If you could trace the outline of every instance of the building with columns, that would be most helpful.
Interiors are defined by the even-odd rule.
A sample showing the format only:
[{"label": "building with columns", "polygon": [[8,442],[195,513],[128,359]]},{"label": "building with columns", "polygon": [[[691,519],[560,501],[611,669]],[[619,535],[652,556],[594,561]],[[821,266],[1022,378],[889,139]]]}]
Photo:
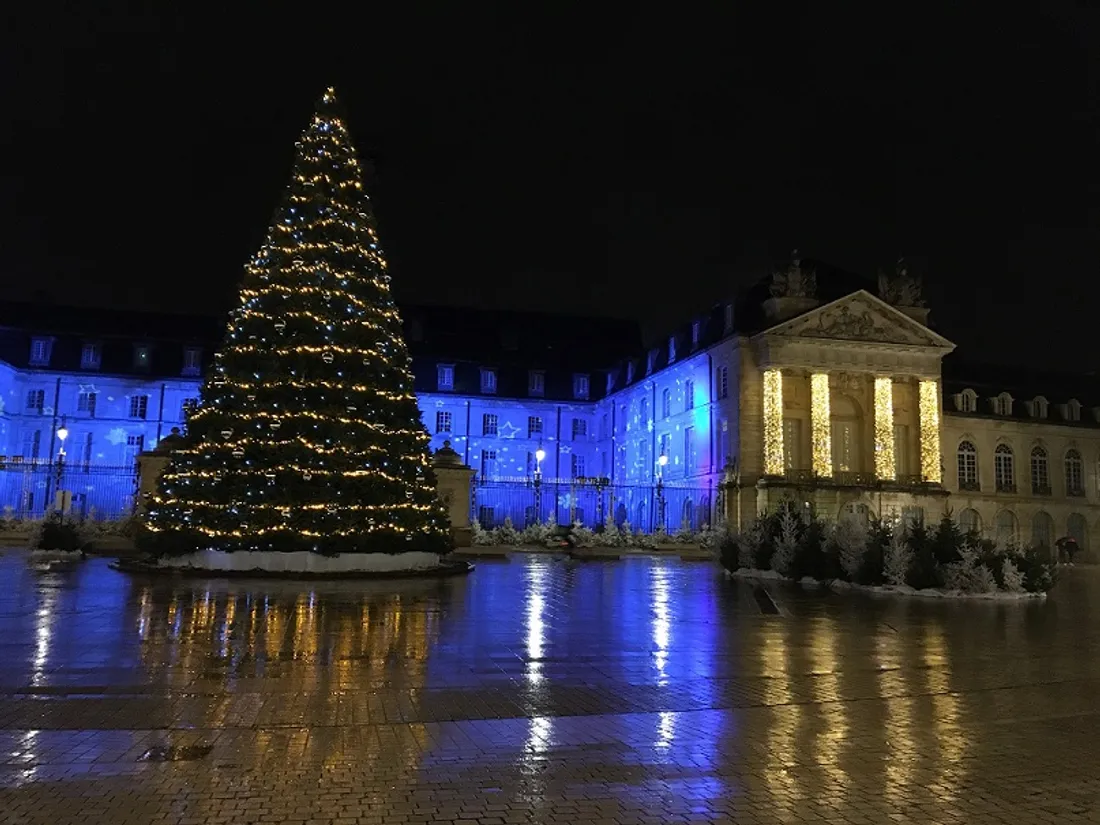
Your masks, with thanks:
[{"label": "building with columns", "polygon": [[[1093,376],[1057,377],[965,365],[951,342],[931,327],[918,282],[902,266],[876,283],[815,262],[795,259],[735,298],[693,318],[644,349],[637,326],[626,322],[411,306],[402,307],[420,407],[435,450],[447,442],[476,474],[471,512],[488,527],[509,518],[517,525],[548,517],[594,524],[609,516],[640,529],[697,527],[723,520],[740,527],[787,499],[826,517],[937,519],[945,512],[991,537],[1049,545],[1072,536],[1084,550],[1100,527],[1100,385]],[[73,509],[117,517],[134,507],[133,457],[185,423],[223,324],[209,320],[8,306],[0,319],[0,502],[10,518],[41,515],[59,486],[73,493]],[[58,476],[59,427],[68,430],[64,467]]]}]

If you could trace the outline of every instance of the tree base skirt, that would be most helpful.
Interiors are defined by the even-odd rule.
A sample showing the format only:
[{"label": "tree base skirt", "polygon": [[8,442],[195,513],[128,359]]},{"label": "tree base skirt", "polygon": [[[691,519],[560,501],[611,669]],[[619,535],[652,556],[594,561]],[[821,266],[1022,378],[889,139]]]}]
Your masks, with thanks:
[{"label": "tree base skirt", "polygon": [[472,566],[465,562],[446,560],[436,553],[410,552],[396,554],[376,553],[355,553],[325,556],[309,552],[241,551],[230,553],[214,549],[149,561],[120,563],[114,566],[122,572],[173,573],[188,575],[242,576],[269,576],[291,578],[316,578],[387,577],[449,575],[471,572]]}]

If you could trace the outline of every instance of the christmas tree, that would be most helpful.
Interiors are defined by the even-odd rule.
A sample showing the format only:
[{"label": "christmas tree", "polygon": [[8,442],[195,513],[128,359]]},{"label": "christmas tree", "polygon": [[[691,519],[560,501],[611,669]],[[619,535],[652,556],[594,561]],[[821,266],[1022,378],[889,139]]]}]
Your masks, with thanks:
[{"label": "christmas tree", "polygon": [[188,420],[186,443],[173,455],[147,511],[142,545],[162,555],[210,549],[226,551],[310,551],[323,554],[422,551],[442,553],[450,549],[449,525],[429,460],[429,441],[414,394],[410,363],[360,165],[330,87],[321,98],[314,117],[298,143],[292,178],[261,248],[246,267],[238,306],[230,315],[227,337],[202,390],[200,403]]}]

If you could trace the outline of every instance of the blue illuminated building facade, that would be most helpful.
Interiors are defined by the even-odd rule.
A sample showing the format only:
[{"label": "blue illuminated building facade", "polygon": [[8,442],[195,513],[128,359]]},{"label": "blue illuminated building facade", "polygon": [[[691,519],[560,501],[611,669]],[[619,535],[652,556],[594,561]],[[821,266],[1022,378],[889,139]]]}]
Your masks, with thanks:
[{"label": "blue illuminated building facade", "polygon": [[[728,455],[729,389],[721,339],[731,331],[732,308],[698,319],[643,356],[639,328],[629,321],[407,306],[402,308],[421,410],[435,450],[448,441],[476,473],[474,512],[486,523],[499,524],[508,516],[518,525],[538,518],[578,519],[590,524],[609,513],[646,530],[658,516],[653,492],[661,474],[670,522],[678,525],[685,513],[696,525],[708,519],[716,481]],[[202,376],[223,331],[220,320],[206,318],[10,304],[0,308],[0,504],[9,518],[41,516],[59,489],[71,490],[76,514],[112,518],[127,514],[134,507],[136,455],[152,448],[175,428],[185,429],[187,409],[197,403]],[[542,485],[537,515],[531,488],[536,476]]]}]

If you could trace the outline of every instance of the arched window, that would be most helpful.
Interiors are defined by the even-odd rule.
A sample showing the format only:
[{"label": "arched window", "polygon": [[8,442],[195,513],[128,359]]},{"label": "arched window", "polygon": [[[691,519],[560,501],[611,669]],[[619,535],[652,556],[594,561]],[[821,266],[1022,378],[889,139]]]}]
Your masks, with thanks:
[{"label": "arched window", "polygon": [[1014,400],[1011,395],[1006,392],[1003,392],[991,400],[994,414],[1004,416],[1011,416],[1013,411],[1013,404]]},{"label": "arched window", "polygon": [[1050,486],[1048,459],[1046,450],[1040,446],[1035,446],[1031,452],[1030,460],[1032,493],[1038,495],[1049,495],[1051,491]]},{"label": "arched window", "polygon": [[1049,402],[1044,396],[1036,396],[1028,405],[1030,415],[1035,418],[1043,419],[1047,418]]},{"label": "arched window", "polygon": [[1088,551],[1088,535],[1087,524],[1084,516],[1078,513],[1072,513],[1067,520],[1067,532],[1068,536],[1076,541],[1079,550],[1084,551]]},{"label": "arched window", "polygon": [[695,520],[695,510],[693,501],[688,497],[683,503],[681,525],[687,529],[693,531],[696,529]]},{"label": "arched window", "polygon": [[958,520],[959,528],[965,533],[975,533],[980,535],[982,531],[982,527],[980,514],[975,510],[971,508],[966,508],[959,513]]},{"label": "arched window", "polygon": [[958,447],[957,453],[958,485],[960,490],[979,490],[977,455],[977,450],[971,441],[961,441]]},{"label": "arched window", "polygon": [[997,544],[1003,546],[1009,546],[1016,544],[1017,532],[1017,521],[1015,516],[1010,510],[1002,510],[997,514],[995,522],[995,531]]},{"label": "arched window", "polygon": [[1015,492],[1014,457],[1013,451],[1009,445],[1002,443],[995,448],[994,463],[995,487],[998,492]]},{"label": "arched window", "polygon": [[1083,473],[1083,463],[1080,453],[1075,449],[1070,449],[1065,455],[1065,473],[1066,495],[1071,496],[1084,496]]},{"label": "arched window", "polygon": [[1043,548],[1049,552],[1054,547],[1054,523],[1050,514],[1043,511],[1038,511],[1034,516],[1032,522],[1032,537],[1031,541],[1033,546]]}]

